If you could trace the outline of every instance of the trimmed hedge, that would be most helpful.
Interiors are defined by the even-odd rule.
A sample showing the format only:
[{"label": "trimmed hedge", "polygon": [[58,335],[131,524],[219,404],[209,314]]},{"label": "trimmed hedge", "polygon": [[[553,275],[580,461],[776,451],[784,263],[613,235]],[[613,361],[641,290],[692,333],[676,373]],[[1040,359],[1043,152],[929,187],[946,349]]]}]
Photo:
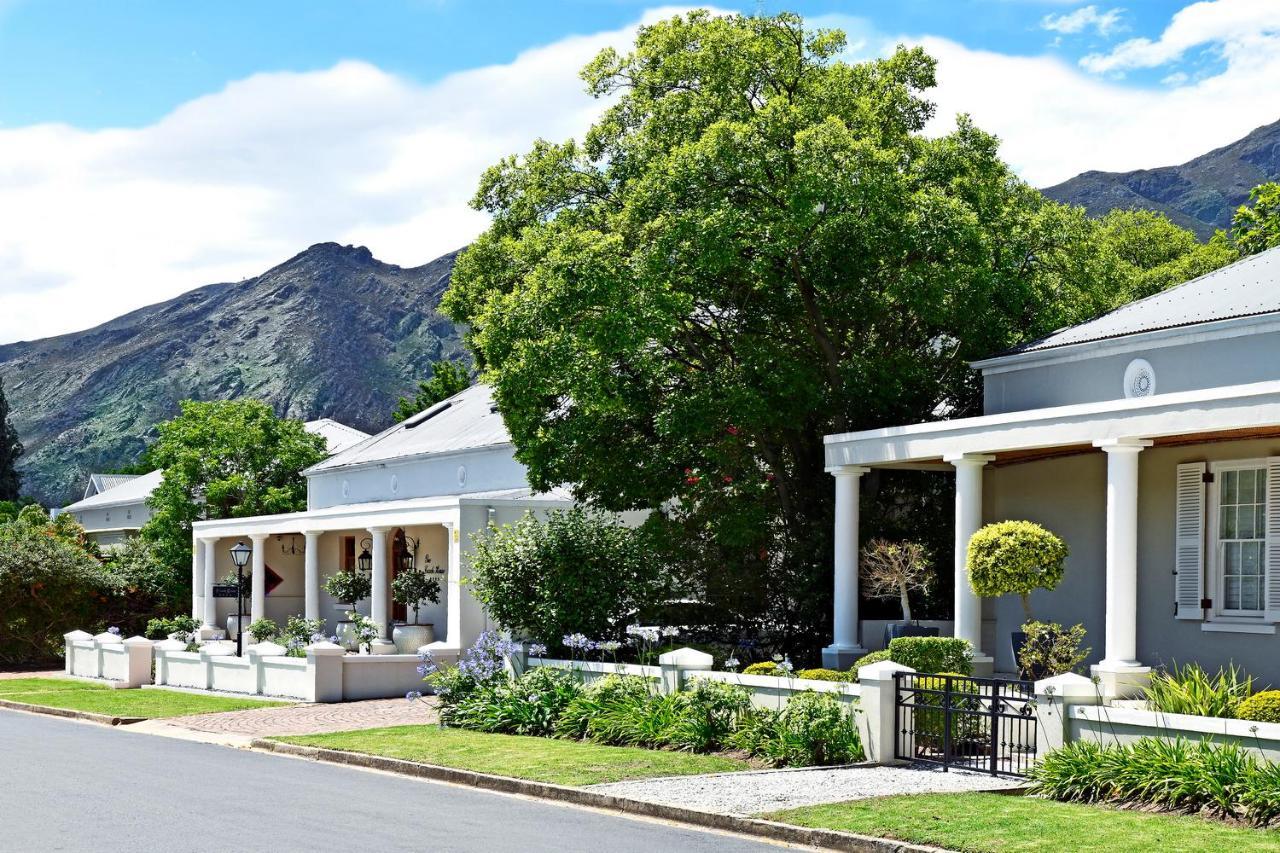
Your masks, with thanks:
[{"label": "trimmed hedge", "polygon": [[748,665],[742,672],[746,675],[756,675],[779,676],[784,674],[783,670],[776,664],[771,661],[763,661]]},{"label": "trimmed hedge", "polygon": [[[972,648],[968,641],[952,637],[898,637],[889,643],[888,654],[890,660],[923,673],[948,673],[966,675],[972,674]],[[859,665],[865,665],[860,660]]]},{"label": "trimmed hedge", "polygon": [[1271,723],[1280,723],[1280,690],[1266,690],[1254,694],[1241,702],[1236,709],[1236,714],[1239,719]]},{"label": "trimmed hedge", "polygon": [[803,679],[837,682],[851,682],[856,681],[856,672],[850,671],[840,671],[824,668],[801,669],[796,674],[796,678]]}]

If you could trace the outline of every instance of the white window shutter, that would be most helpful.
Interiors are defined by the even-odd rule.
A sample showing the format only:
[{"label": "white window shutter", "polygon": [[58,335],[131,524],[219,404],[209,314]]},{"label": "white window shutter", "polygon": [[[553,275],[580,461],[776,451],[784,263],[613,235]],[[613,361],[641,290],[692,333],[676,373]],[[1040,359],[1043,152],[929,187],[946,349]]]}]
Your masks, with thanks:
[{"label": "white window shutter", "polygon": [[1199,462],[1177,465],[1175,536],[1175,585],[1176,619],[1200,620],[1204,618],[1202,606],[1203,592],[1205,525],[1205,489],[1204,478],[1207,463]]},{"label": "white window shutter", "polygon": [[1273,621],[1280,621],[1280,457],[1270,457],[1267,461],[1267,478],[1265,583],[1266,619]]}]

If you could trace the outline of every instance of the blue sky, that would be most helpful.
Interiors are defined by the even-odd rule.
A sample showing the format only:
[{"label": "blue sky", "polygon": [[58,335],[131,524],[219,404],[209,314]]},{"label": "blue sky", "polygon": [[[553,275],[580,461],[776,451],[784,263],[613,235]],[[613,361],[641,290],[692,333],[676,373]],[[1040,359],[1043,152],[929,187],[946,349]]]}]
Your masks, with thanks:
[{"label": "blue sky", "polygon": [[[319,241],[367,245],[379,259],[411,267],[466,244],[487,225],[485,217],[467,206],[481,172],[501,157],[527,150],[534,139],[580,137],[603,107],[584,93],[577,71],[606,45],[626,51],[638,27],[691,7],[633,0],[511,2],[448,0],[193,2],[182,0],[0,0],[0,343],[82,329],[204,284],[251,277]],[[812,26],[841,26],[850,36],[849,62],[885,55],[898,43],[920,44],[938,60],[937,117],[926,133],[945,134],[961,112],[1001,138],[1001,154],[1026,181],[1043,188],[1087,169],[1124,170],[1182,162],[1280,118],[1280,0],[882,0],[859,2],[763,0],[715,5],[751,13],[795,10]]]}]

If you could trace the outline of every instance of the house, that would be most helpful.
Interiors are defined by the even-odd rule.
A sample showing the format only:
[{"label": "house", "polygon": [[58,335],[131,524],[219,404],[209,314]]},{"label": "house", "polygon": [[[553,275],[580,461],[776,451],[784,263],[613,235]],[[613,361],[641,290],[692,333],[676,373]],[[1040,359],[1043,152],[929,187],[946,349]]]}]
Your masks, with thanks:
[{"label": "house", "polygon": [[197,522],[194,526],[192,614],[203,621],[203,637],[220,635],[235,611],[235,598],[217,598],[214,586],[235,572],[230,549],[241,541],[252,548],[250,619],[270,618],[281,624],[293,614],[322,620],[331,634],[349,608],[324,592],[323,581],[337,571],[371,571],[372,595],[357,608],[375,622],[379,635],[371,649],[377,654],[395,654],[390,623],[408,617],[403,606],[392,603],[390,590],[394,575],[411,567],[438,572],[443,590],[438,604],[423,606],[419,621],[432,624],[435,640],[429,645],[439,659],[449,659],[471,645],[488,624],[484,611],[462,584],[462,566],[474,535],[492,524],[512,523],[530,511],[537,513],[573,504],[567,492],[536,493],[529,487],[524,466],[515,459],[512,444],[488,386],[476,385],[306,470],[308,503],[306,512]]},{"label": "house", "polygon": [[1059,534],[1071,549],[1065,579],[1056,591],[1033,594],[1032,610],[1038,620],[1085,625],[1092,648],[1092,670],[1108,693],[1122,696],[1144,682],[1152,665],[1197,661],[1212,670],[1232,661],[1263,683],[1280,684],[1280,304],[1280,249],[1274,249],[973,365],[985,378],[985,415],[826,436],[826,462],[836,487],[834,638],[824,654],[829,664],[843,664],[859,653],[857,587],[859,482],[874,467],[947,471],[955,478],[955,635],[973,642],[981,670],[1014,671],[1010,637],[1024,619],[1014,599],[983,600],[971,592],[963,566],[969,537],[983,524],[1006,519],[1030,519]]},{"label": "house", "polygon": [[[161,482],[163,471],[157,470],[142,475],[91,474],[82,499],[63,508],[59,512],[70,512],[85,530],[89,538],[103,548],[114,547],[124,542],[128,537],[136,535],[152,515],[146,500]],[[307,422],[304,426],[308,431],[326,439],[328,452],[333,454],[367,438],[368,434],[327,418]]]}]

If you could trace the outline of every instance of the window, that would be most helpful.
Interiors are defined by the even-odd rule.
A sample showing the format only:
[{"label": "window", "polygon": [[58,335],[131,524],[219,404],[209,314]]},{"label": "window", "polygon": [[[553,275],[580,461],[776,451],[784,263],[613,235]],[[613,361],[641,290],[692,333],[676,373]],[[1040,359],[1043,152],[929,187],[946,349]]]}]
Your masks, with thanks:
[{"label": "window", "polygon": [[1211,550],[1214,612],[1221,615],[1254,617],[1261,616],[1266,607],[1266,550],[1267,470],[1264,462],[1245,462],[1215,465],[1212,507],[1215,516],[1211,521],[1214,538]]}]

